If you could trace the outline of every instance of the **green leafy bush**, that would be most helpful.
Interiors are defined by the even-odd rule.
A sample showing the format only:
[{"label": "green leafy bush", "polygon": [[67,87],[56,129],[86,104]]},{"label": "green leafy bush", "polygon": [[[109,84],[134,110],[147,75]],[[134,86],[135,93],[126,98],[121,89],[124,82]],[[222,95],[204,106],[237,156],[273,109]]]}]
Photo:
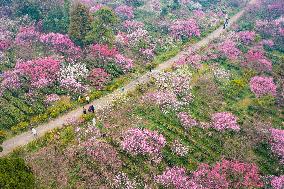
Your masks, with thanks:
[{"label": "green leafy bush", "polygon": [[34,176],[31,170],[25,163],[23,159],[19,158],[0,158],[0,188],[5,189],[17,188],[20,189],[30,189],[35,187],[35,181]]}]

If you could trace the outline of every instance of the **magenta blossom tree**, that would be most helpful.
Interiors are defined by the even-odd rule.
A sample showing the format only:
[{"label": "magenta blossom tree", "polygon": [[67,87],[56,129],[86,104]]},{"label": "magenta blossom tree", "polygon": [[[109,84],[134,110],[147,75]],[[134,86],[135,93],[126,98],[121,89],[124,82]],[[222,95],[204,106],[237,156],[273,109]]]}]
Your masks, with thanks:
[{"label": "magenta blossom tree", "polygon": [[41,88],[50,84],[51,84],[57,80],[59,76],[60,66],[60,61],[52,58],[50,57],[44,57],[46,58],[41,58],[33,60],[22,62],[18,62],[15,67],[17,71],[19,71],[20,75],[25,77],[28,79],[29,83],[32,87],[39,88]]},{"label": "magenta blossom tree", "polygon": [[255,97],[260,97],[264,95],[270,95],[275,96],[276,94],[276,86],[274,82],[272,77],[256,76],[250,80],[250,88],[252,92],[257,96]]}]

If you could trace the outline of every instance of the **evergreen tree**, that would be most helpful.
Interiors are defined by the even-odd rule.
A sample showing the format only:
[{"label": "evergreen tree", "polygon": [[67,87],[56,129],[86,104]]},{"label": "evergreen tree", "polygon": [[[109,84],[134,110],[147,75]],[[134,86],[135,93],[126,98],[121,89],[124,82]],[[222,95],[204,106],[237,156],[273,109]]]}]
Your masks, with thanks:
[{"label": "evergreen tree", "polygon": [[118,19],[114,12],[108,8],[103,8],[99,10],[94,14],[94,21],[92,24],[92,29],[88,34],[85,39],[88,44],[95,42],[96,43],[112,45],[114,41],[115,38],[113,29],[115,24],[116,22],[117,24]]},{"label": "evergreen tree", "polygon": [[80,4],[76,4],[72,11],[71,10],[70,16],[69,35],[74,42],[78,45],[83,46],[84,44],[84,40],[87,34],[90,30],[91,29],[91,25],[92,19],[89,13],[89,11],[84,5]]}]

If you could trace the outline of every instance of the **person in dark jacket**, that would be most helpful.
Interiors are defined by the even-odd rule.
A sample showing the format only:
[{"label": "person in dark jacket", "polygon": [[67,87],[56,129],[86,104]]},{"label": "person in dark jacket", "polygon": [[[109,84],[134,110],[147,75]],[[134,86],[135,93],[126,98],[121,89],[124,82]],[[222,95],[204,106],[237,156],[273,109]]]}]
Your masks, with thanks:
[{"label": "person in dark jacket", "polygon": [[83,114],[87,114],[87,109],[86,111],[85,107],[83,107]]}]

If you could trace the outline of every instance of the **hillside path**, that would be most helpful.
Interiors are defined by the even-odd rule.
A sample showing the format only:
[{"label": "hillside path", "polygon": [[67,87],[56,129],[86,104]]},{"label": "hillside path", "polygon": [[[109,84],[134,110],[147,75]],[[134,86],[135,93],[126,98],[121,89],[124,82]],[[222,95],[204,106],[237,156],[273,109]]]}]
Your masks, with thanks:
[{"label": "hillside path", "polygon": [[[135,79],[125,86],[124,87],[124,91],[122,92],[121,89],[118,89],[112,93],[91,102],[96,108],[96,110],[105,108],[110,106],[114,100],[121,96],[121,93],[126,93],[133,91],[140,84],[146,83],[149,79],[153,71],[161,71],[171,67],[178,59],[188,54],[187,50],[188,48],[185,49],[176,55],[176,56],[168,60],[161,64],[151,72],[148,72],[136,79]],[[74,110],[67,113],[53,120],[48,121],[48,122],[38,126],[36,129],[38,134],[38,137],[42,136],[46,133],[56,128],[61,128],[68,118],[79,118],[82,114],[82,107],[79,107]],[[29,130],[28,131],[7,140],[2,144],[3,150],[4,151],[0,153],[0,157],[8,154],[18,147],[23,146],[27,144],[35,139]],[[194,52],[207,45],[211,41],[219,37],[225,31],[222,26],[221,26],[202,40],[191,46],[192,52]],[[245,13],[246,7],[240,11],[232,17],[229,21],[229,28],[233,22],[234,23]],[[253,4],[257,0],[252,0],[247,4]],[[86,104],[85,107],[89,107]]]}]

